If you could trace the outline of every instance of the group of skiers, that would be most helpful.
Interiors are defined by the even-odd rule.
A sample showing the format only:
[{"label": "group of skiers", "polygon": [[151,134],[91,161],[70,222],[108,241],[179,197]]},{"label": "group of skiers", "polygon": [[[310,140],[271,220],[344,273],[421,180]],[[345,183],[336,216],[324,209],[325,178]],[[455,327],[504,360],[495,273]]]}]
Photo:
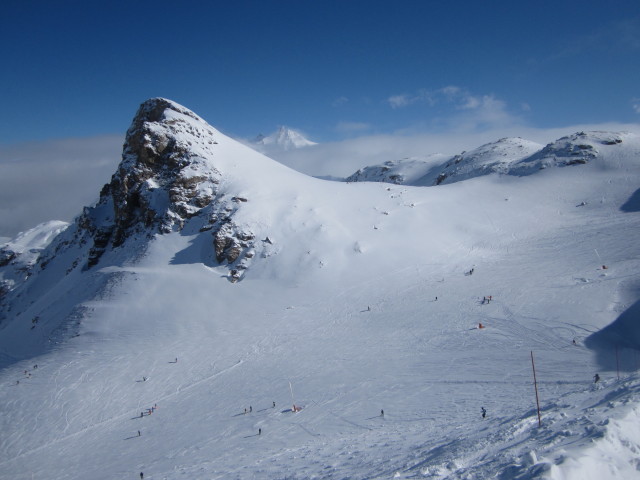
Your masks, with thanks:
[{"label": "group of skiers", "polygon": [[146,414],[145,412],[141,412],[140,415],[141,418],[146,415],[150,415],[155,412],[155,411],[157,408],[157,404],[154,404],[154,406],[146,409]]},{"label": "group of skiers", "polygon": [[[24,374],[26,379],[31,378],[31,372],[28,371],[30,370],[24,370]],[[35,370],[39,367],[38,366],[36,363],[33,367],[33,370]],[[20,383],[20,381],[18,379],[16,382],[16,385],[19,385]]]}]

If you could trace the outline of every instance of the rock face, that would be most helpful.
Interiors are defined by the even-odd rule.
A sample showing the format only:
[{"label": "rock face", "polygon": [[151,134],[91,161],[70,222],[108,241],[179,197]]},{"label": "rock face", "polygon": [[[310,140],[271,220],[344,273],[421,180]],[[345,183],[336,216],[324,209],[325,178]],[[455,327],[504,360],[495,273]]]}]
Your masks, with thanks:
[{"label": "rock face", "polygon": [[[61,222],[32,231],[29,238],[46,238],[46,242],[25,241],[0,247],[0,323],[19,317],[23,320],[38,317],[42,321],[27,328],[47,331],[49,343],[59,336],[70,336],[75,324],[85,314],[63,300],[71,291],[77,292],[80,304],[94,295],[103,295],[124,276],[130,273],[104,267],[120,267],[139,258],[155,236],[184,231],[185,235],[209,236],[209,250],[203,249],[195,261],[227,268],[229,282],[240,281],[255,258],[255,234],[246,226],[238,224],[236,215],[252,200],[246,194],[236,195],[234,182],[226,182],[220,165],[232,165],[236,157],[229,159],[226,155],[242,155],[230,139],[219,133],[191,111],[169,100],[156,98],[145,102],[140,106],[126,135],[121,162],[109,183],[103,187],[95,205],[85,208],[71,225]],[[43,315],[46,295],[60,296],[61,300],[54,314]],[[221,142],[227,147],[226,153],[221,153]]]},{"label": "rock face", "polygon": [[76,221],[78,229],[76,235],[83,242],[91,242],[84,268],[91,268],[98,264],[106,251],[123,246],[131,238],[150,238],[154,235],[182,230],[190,219],[199,218],[201,231],[211,231],[211,245],[217,262],[229,264],[229,278],[233,281],[240,279],[249,261],[245,253],[252,251],[254,236],[233,223],[234,213],[249,199],[238,197],[228,199],[218,191],[223,174],[214,166],[218,133],[203,120],[191,111],[166,99],[156,98],[147,101],[141,105],[127,133],[123,151],[123,158],[111,181],[103,187],[97,205],[85,208]]}]

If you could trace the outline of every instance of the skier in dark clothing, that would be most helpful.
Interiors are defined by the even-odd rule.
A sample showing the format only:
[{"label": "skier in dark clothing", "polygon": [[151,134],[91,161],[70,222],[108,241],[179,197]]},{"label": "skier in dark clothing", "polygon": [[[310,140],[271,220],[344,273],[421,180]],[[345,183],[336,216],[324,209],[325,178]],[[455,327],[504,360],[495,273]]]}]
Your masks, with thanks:
[{"label": "skier in dark clothing", "polygon": [[259,435],[261,435],[261,428],[259,428],[258,436]]},{"label": "skier in dark clothing", "polygon": [[144,476],[143,472],[140,472],[140,476],[141,480],[145,477]]},{"label": "skier in dark clothing", "polygon": [[597,383],[600,379],[599,375],[597,372],[594,376],[594,383]]},{"label": "skier in dark clothing", "polygon": [[382,409],[381,408],[381,412],[380,416],[383,417],[384,417],[384,410]]},{"label": "skier in dark clothing", "polygon": [[481,407],[481,412],[483,420],[486,416],[486,409],[483,407]]}]

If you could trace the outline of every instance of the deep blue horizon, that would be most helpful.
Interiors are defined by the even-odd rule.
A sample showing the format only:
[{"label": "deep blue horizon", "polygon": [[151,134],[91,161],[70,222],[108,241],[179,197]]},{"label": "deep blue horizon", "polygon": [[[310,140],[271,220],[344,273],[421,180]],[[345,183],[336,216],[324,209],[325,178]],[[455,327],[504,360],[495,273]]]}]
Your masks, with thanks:
[{"label": "deep blue horizon", "polygon": [[333,141],[358,135],[405,132],[473,131],[519,125],[545,129],[583,123],[640,122],[640,7],[636,1],[621,0],[613,8],[605,2],[536,2],[534,6],[502,1],[485,4],[468,1],[452,3],[412,1],[387,2],[331,1],[227,2],[149,2],[11,1],[4,5],[1,26],[4,73],[0,78],[4,112],[0,133],[0,144],[125,133],[140,102],[158,96],[169,98],[195,111],[218,129],[233,136],[252,137],[284,125],[301,130],[315,141]]}]

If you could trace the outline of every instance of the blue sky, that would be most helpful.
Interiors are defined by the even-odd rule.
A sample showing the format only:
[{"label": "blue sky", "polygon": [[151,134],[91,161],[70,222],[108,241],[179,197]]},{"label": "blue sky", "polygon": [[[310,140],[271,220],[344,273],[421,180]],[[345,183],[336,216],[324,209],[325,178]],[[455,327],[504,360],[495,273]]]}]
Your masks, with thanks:
[{"label": "blue sky", "polygon": [[299,129],[316,141],[327,142],[364,134],[470,131],[517,125],[540,128],[603,122],[640,123],[640,4],[637,0],[597,1],[544,1],[529,2],[325,0],[269,1],[76,1],[6,0],[0,18],[0,44],[3,72],[0,78],[3,112],[0,128],[0,144],[125,133],[138,105],[149,97],[164,96],[188,107],[227,134],[248,137],[270,132],[282,124]]}]

